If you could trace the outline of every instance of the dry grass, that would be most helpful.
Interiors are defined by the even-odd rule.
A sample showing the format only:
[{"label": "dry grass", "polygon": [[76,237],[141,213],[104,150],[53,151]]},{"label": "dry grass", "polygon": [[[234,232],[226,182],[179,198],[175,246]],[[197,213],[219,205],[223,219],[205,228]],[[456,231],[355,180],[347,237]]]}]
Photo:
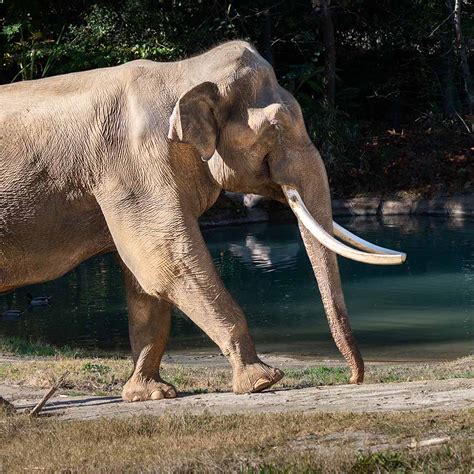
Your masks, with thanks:
[{"label": "dry grass", "polygon": [[[451,413],[427,412],[384,414],[293,414],[212,416],[207,414],[84,421],[59,421],[51,418],[29,419],[24,416],[0,418],[1,472],[30,472],[34,470],[61,471],[141,472],[145,471],[174,472],[280,472],[354,472],[421,471],[470,472],[473,463],[474,411],[461,411]],[[446,444],[429,448],[410,449],[407,445],[414,439],[419,440],[448,435],[452,439]]]},{"label": "dry grass", "polygon": [[[49,388],[52,382],[65,372],[69,372],[63,387],[71,394],[77,393],[102,395],[104,394],[119,395],[132,370],[131,361],[126,359],[104,358],[75,358],[58,356],[36,360],[18,358],[13,361],[0,361],[0,383],[19,384],[34,388]],[[368,364],[366,379],[367,383],[412,381],[419,380],[432,380],[465,377],[474,378],[474,355],[453,362],[422,364],[404,364],[392,365]],[[181,365],[164,364],[162,374],[165,379],[175,385],[180,392],[199,393],[219,391],[229,391],[231,387],[231,373],[229,368],[219,367],[212,368]],[[348,383],[349,372],[346,366],[329,366],[319,365],[311,368],[283,368],[286,376],[277,386],[295,388]]]},{"label": "dry grass", "polygon": [[[446,413],[429,411],[370,414],[334,413],[306,414],[300,413],[245,415],[168,415],[160,417],[143,416],[120,419],[102,419],[90,421],[65,421],[50,417],[31,419],[25,416],[0,416],[0,472],[59,471],[141,472],[146,471],[173,472],[369,472],[398,472],[421,471],[470,472],[473,466],[474,410]],[[21,358],[0,361],[0,383],[15,383],[36,388],[48,388],[54,379],[67,371],[66,388],[69,393],[106,394],[119,394],[132,369],[131,360],[107,356],[91,357],[86,355],[57,353],[52,357],[44,357],[36,360]],[[453,362],[434,364],[368,364],[367,382],[389,382],[460,377],[474,377],[474,357],[470,356]],[[230,389],[230,369],[218,367],[213,368],[165,364],[162,375],[182,392],[226,391]],[[349,375],[346,366],[317,366],[305,369],[285,368],[286,376],[279,385],[287,388],[346,383]],[[430,448],[408,448],[410,441],[445,436],[452,438],[448,443]]]}]

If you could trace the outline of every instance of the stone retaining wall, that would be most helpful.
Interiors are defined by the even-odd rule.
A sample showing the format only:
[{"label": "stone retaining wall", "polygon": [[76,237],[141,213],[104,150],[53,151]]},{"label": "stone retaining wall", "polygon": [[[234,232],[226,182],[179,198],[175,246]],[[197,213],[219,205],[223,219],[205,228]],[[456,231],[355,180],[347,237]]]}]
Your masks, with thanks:
[{"label": "stone retaining wall", "polygon": [[463,194],[465,195],[443,196],[430,199],[409,198],[399,199],[375,197],[363,197],[341,200],[337,199],[333,201],[333,216],[353,215],[357,216],[372,215],[423,215],[454,216],[459,217],[474,216],[474,194]]},{"label": "stone retaining wall", "polygon": [[[474,194],[461,194],[450,196],[441,196],[431,199],[411,198],[360,197],[348,199],[333,199],[333,216],[412,215],[423,215],[461,217],[474,217]],[[201,226],[208,227],[222,225],[233,225],[249,223],[272,221],[284,221],[294,218],[290,209],[261,198],[256,198],[252,195],[239,195],[235,193],[231,193],[222,199],[232,203],[234,207],[228,206],[213,208],[201,218]]]}]

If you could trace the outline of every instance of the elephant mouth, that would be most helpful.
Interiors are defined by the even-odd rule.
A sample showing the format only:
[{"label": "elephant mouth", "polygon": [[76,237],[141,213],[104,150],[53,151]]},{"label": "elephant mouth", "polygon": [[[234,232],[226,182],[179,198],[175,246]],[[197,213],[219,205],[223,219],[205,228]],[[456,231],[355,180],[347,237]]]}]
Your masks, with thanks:
[{"label": "elephant mouth", "polygon": [[302,224],[319,242],[330,250],[341,256],[360,262],[377,265],[398,265],[404,263],[407,254],[378,246],[362,239],[333,221],[333,231],[336,236],[342,240],[352,245],[357,248],[353,248],[341,242],[323,228],[313,217],[305,205],[298,191],[294,187],[283,185],[282,188],[286,198],[292,210]]}]

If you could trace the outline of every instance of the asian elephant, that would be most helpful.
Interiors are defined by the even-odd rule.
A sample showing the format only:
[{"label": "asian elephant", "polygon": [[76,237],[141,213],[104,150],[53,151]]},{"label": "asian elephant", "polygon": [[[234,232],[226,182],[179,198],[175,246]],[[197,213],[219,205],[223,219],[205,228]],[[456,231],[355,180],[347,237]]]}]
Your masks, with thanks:
[{"label": "asian elephant", "polygon": [[[245,41],[231,41],[193,58],[171,63],[140,60],[113,67],[0,86],[0,294],[22,286],[57,278],[92,256],[116,250],[125,273],[131,347],[135,368],[123,391],[124,400],[135,401],[176,397],[175,388],[160,378],[159,367],[169,334],[172,305],[177,306],[219,346],[233,368],[233,389],[235,393],[259,392],[281,379],[282,372],[263,363],[257,355],[244,314],[223,285],[204,242],[197,222],[200,215],[213,205],[222,190],[253,193],[290,204],[298,218],[300,229],[318,284],[334,341],[352,370],[351,383],[363,382],[364,364],[350,328],[339,275],[336,253],[370,263],[401,263],[405,255],[367,243],[333,223],[329,186],[323,161],[306,132],[301,109],[293,96],[278,84],[273,68]],[[341,243],[334,234],[361,250]]]}]

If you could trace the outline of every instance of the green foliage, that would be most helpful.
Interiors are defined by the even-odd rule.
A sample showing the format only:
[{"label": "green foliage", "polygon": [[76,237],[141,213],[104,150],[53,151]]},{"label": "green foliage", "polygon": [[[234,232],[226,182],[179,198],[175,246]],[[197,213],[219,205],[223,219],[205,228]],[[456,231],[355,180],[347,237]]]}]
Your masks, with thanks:
[{"label": "green foliage", "polygon": [[0,352],[4,354],[11,354],[23,356],[52,356],[57,354],[56,348],[55,348],[47,344],[37,341],[33,341],[11,336],[9,337],[3,335],[0,339]]},{"label": "green foliage", "polygon": [[356,473],[379,472],[392,472],[401,470],[402,472],[410,468],[410,465],[400,452],[380,452],[382,453],[364,454],[360,455],[352,469],[352,472]]},{"label": "green foliage", "polygon": [[[319,366],[315,367],[300,369],[285,369],[285,377],[298,380],[298,387],[310,387],[322,385],[332,385],[340,383],[347,383],[350,376],[349,370],[342,367],[334,367]],[[283,379],[283,384],[285,383],[285,379]]]},{"label": "green foliage", "polygon": [[128,357],[128,353],[111,352],[103,351],[99,349],[93,349],[75,348],[65,345],[60,347],[54,346],[37,339],[27,338],[23,338],[12,336],[2,336],[0,338],[0,353],[8,355],[23,356],[49,356],[75,358],[88,357],[103,357],[119,359]]},{"label": "green foliage", "polygon": [[85,372],[99,375],[101,376],[106,374],[111,371],[110,367],[104,364],[101,364],[88,362],[84,364],[83,365],[82,370]]},{"label": "green foliage", "polygon": [[[367,188],[360,176],[365,170],[376,167],[379,179],[383,176],[382,166],[389,166],[398,150],[384,149],[382,159],[369,162],[366,151],[367,138],[392,128],[396,131],[425,124],[421,117],[450,115],[452,123],[447,128],[466,129],[452,110],[462,115],[466,104],[454,44],[454,34],[449,3],[418,0],[375,2],[364,0],[340,0],[333,2],[331,10],[335,27],[336,67],[336,107],[328,108],[325,104],[323,81],[325,52],[321,35],[321,16],[310,0],[278,1],[259,0],[235,2],[228,0],[70,0],[6,0],[0,7],[0,83],[39,78],[57,74],[119,64],[136,59],[170,61],[201,52],[219,42],[239,38],[250,40],[273,65],[280,82],[294,94],[302,107],[310,134],[324,156],[335,193],[354,193]],[[465,39],[473,38],[474,30],[474,3],[463,2],[462,23]],[[348,190],[345,182],[349,178],[360,184]],[[458,178],[462,182],[469,181],[467,176]],[[387,182],[379,181],[383,189]]]},{"label": "green foliage", "polygon": [[143,10],[137,7],[137,2],[127,2],[123,10],[119,11],[109,6],[101,6],[95,5],[84,15],[83,24],[70,26],[67,35],[68,41],[61,49],[63,64],[59,69],[65,71],[69,69],[78,70],[117,65],[131,60],[138,59],[170,60],[175,58],[179,53],[179,46],[172,43],[163,30],[160,31],[150,27],[144,27],[146,23]]},{"label": "green foliage", "polygon": [[359,156],[349,151],[357,147],[361,139],[359,125],[349,114],[336,108],[322,106],[318,109],[307,113],[307,122],[310,135],[325,160],[326,166],[331,180],[337,182],[345,176],[353,168],[359,166]]}]

